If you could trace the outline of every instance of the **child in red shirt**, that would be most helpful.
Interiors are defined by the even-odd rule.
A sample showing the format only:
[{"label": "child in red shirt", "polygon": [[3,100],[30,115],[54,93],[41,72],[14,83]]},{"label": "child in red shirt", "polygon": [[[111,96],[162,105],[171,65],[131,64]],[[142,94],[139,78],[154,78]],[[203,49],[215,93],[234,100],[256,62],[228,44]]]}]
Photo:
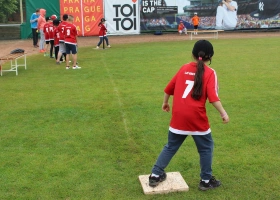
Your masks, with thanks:
[{"label": "child in red shirt", "polygon": [[100,40],[96,47],[97,50],[103,41],[104,40],[105,40],[108,48],[110,48],[111,47],[108,40],[107,33],[107,29],[104,24],[105,24],[105,20],[106,22],[105,18],[102,18],[99,24],[97,25],[100,27],[99,36]]},{"label": "child in red shirt", "polygon": [[165,180],[167,176],[164,170],[168,165],[175,154],[188,136],[192,136],[197,148],[200,158],[200,181],[198,187],[202,191],[215,188],[220,186],[221,182],[212,175],[212,161],[214,144],[210,127],[206,111],[206,101],[208,100],[216,109],[219,113],[224,124],[229,122],[229,117],[222,105],[218,96],[218,85],[217,76],[215,70],[206,65],[211,61],[214,54],[214,50],[212,44],[208,41],[204,40],[200,40],[195,43],[192,51],[192,55],[195,61],[183,65],[170,81],[164,90],[164,95],[162,107],[162,111],[169,112],[171,108],[168,102],[171,95],[173,96],[172,115],[169,127],[168,140],[167,144],[164,146],[157,160],[152,169],[152,173],[149,177],[149,184],[151,187],[155,187],[161,182]]},{"label": "child in red shirt", "polygon": [[69,69],[69,60],[70,54],[72,54],[73,62],[73,69],[79,69],[82,67],[77,66],[77,35],[78,35],[76,26],[73,24],[74,18],[72,15],[69,15],[68,18],[68,22],[65,26],[64,35],[64,41],[66,49],[66,69]]},{"label": "child in red shirt", "polygon": [[43,30],[45,38],[45,43],[46,43],[44,51],[45,51],[44,54],[44,56],[48,56],[48,54],[47,53],[50,41],[51,33],[49,32],[53,32],[53,26],[51,25],[52,19],[51,21],[50,17],[46,17],[46,24],[44,25]]},{"label": "child in red shirt", "polygon": [[54,50],[55,54],[55,59],[57,60],[59,49],[59,32],[58,28],[60,21],[56,19],[53,21],[54,31],[54,46],[55,52]]}]

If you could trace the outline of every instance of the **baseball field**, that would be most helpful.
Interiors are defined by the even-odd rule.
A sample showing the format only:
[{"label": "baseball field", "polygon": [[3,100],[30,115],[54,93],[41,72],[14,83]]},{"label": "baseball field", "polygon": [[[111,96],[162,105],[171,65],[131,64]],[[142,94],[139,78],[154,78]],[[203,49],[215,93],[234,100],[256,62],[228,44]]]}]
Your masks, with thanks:
[{"label": "baseball field", "polygon": [[[23,41],[0,41],[2,56],[14,48],[24,48],[28,54],[27,61],[27,70],[20,67],[18,77],[12,72],[3,73],[0,82],[0,200],[25,199],[91,199],[177,199],[280,199],[279,167],[280,159],[280,109],[279,105],[280,93],[280,58],[279,54],[280,32],[273,33],[256,33],[222,34],[218,40],[210,39],[215,52],[211,65],[216,71],[219,83],[219,96],[230,118],[229,124],[223,124],[218,112],[208,103],[207,107],[213,138],[215,143],[213,165],[213,173],[222,183],[222,187],[204,192],[198,190],[200,168],[198,155],[193,139],[189,136],[167,168],[166,172],[180,172],[190,188],[188,192],[171,193],[162,195],[144,195],[138,179],[139,175],[149,174],[158,155],[166,142],[171,113],[162,112],[163,90],[168,82],[183,64],[192,61],[191,51],[196,40],[189,41],[188,36],[169,35],[157,36],[113,36],[109,38],[112,48],[104,50],[93,49],[98,41],[96,37],[80,39],[78,55],[80,70],[66,69],[64,63],[56,65],[54,60],[37,53],[37,49],[33,49],[31,40]],[[9,68],[9,63],[4,63],[3,69]]]}]

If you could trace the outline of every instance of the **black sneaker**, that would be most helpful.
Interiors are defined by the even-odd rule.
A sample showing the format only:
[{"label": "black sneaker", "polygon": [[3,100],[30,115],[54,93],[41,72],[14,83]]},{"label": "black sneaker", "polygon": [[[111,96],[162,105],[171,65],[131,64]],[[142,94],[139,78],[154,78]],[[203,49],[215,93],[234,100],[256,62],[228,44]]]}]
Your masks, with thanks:
[{"label": "black sneaker", "polygon": [[167,176],[166,173],[164,173],[158,177],[155,177],[150,175],[149,178],[149,186],[154,187],[156,187],[160,182],[165,181]]},{"label": "black sneaker", "polygon": [[221,184],[222,183],[218,180],[216,180],[214,176],[212,176],[208,183],[203,182],[205,181],[200,180],[199,189],[205,191],[211,189],[213,189],[220,186]]}]

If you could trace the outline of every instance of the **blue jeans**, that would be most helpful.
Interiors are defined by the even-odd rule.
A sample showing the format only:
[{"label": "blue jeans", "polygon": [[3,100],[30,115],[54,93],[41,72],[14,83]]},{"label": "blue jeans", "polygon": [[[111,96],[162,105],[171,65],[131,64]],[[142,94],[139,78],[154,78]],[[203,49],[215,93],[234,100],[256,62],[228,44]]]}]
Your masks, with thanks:
[{"label": "blue jeans", "polygon": [[[198,152],[200,156],[200,165],[201,171],[200,175],[201,179],[205,180],[209,180],[212,176],[212,163],[213,151],[214,143],[210,132],[209,134],[205,135],[192,135],[193,138],[195,142]],[[152,170],[152,173],[159,175],[163,174],[165,169],[177,151],[184,141],[186,139],[187,135],[183,135],[175,134],[169,131],[168,136],[168,142],[164,147],[157,160]]]},{"label": "blue jeans", "polygon": [[[98,44],[96,45],[99,46],[100,46],[103,41],[103,37],[100,37],[100,40]],[[104,40],[105,40],[108,47],[109,43],[107,36],[104,36]]]}]

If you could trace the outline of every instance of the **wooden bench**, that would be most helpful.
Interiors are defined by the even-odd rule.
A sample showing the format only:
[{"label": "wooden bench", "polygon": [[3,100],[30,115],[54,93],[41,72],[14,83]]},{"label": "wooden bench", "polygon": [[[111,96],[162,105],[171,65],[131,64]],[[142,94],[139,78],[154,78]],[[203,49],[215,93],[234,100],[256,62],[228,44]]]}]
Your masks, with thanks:
[{"label": "wooden bench", "polygon": [[[192,40],[194,38],[211,38],[218,39],[218,33],[223,31],[225,30],[198,30],[197,33],[199,34],[195,35],[196,32],[194,31],[187,31],[187,33],[189,33],[190,40]],[[207,34],[209,35],[208,37],[202,36],[198,36],[202,34]]]},{"label": "wooden bench", "polygon": [[[23,66],[25,67],[25,71],[27,69],[26,60],[26,53],[16,53],[14,54],[10,54],[0,57],[0,72],[1,76],[3,75],[2,72],[7,71],[15,71],[17,76],[18,74],[18,67]],[[10,69],[4,70],[2,66],[5,62],[8,62],[6,61],[10,61]],[[22,58],[23,56],[24,60],[24,63],[22,64],[18,64],[18,59]]]}]

